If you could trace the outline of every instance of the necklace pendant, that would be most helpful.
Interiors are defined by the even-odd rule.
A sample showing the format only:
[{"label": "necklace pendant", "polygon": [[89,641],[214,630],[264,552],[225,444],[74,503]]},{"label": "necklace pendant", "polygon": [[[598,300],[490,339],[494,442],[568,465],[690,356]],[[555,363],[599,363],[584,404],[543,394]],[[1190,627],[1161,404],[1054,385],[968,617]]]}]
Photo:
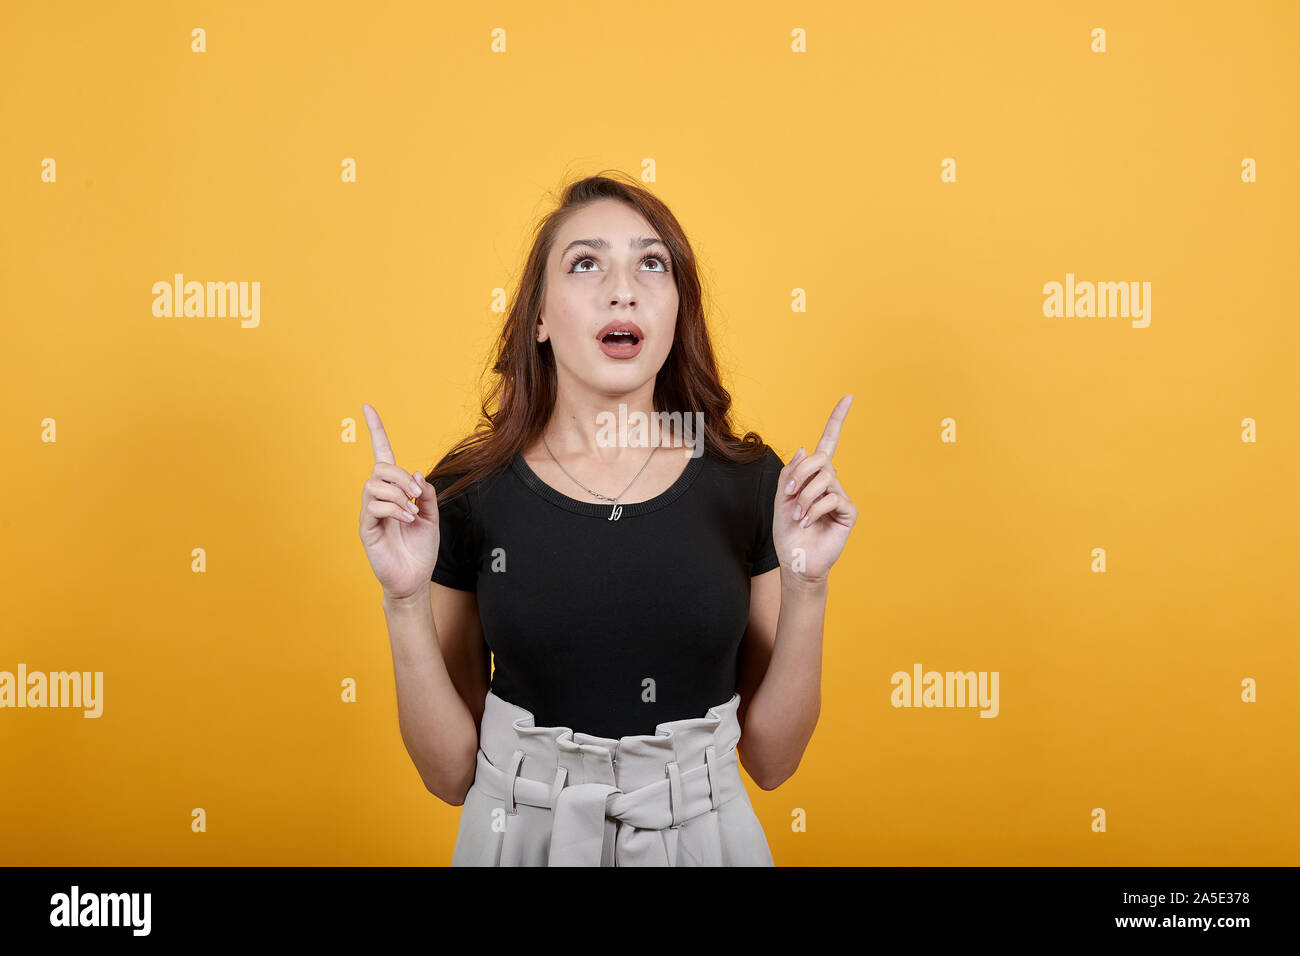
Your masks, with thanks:
[{"label": "necklace pendant", "polygon": [[613,506],[610,517],[606,520],[615,521],[620,518],[622,511],[622,506],[617,504]]}]

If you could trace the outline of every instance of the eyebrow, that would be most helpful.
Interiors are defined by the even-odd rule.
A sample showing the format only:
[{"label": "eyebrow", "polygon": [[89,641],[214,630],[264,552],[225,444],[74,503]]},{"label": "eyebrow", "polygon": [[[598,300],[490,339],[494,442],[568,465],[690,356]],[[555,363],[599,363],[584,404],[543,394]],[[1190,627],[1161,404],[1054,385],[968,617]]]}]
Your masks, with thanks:
[{"label": "eyebrow", "polygon": [[[599,249],[610,249],[610,243],[601,237],[591,239],[581,239],[570,242],[561,252],[561,258],[566,257],[569,250],[577,246],[586,246]],[[635,237],[629,240],[629,249],[645,248],[655,244],[664,244],[660,238],[651,236],[652,237]]]}]

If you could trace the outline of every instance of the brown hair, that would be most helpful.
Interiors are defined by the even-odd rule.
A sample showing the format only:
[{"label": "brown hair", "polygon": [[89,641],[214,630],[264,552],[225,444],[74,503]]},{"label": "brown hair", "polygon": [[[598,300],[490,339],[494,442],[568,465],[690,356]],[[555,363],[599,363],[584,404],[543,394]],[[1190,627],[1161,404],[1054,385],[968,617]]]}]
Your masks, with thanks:
[{"label": "brown hair", "polygon": [[429,482],[451,475],[462,475],[439,493],[439,501],[448,501],[479,480],[505,466],[542,434],[555,403],[557,378],[550,340],[538,344],[535,332],[544,297],[547,258],[560,228],[574,212],[597,200],[608,198],[624,202],[642,215],[669,249],[679,304],[674,341],[654,384],[653,411],[703,413],[705,449],[730,462],[750,462],[762,456],[767,448],[758,434],[749,430],[742,439],[735,436],[730,419],[731,397],[721,384],[703,310],[702,293],[694,255],[683,229],[667,206],[630,176],[614,171],[613,177],[601,173],[568,184],[557,207],[537,225],[530,251],[499,338],[491,371],[496,377],[481,407],[482,417],[474,432],[459,441],[426,477]]}]

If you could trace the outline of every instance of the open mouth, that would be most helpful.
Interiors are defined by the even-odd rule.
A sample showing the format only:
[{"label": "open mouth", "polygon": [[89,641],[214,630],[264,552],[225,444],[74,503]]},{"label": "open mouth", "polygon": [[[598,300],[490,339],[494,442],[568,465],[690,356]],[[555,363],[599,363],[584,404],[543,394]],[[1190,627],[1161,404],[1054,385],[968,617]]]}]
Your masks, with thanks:
[{"label": "open mouth", "polygon": [[599,331],[597,340],[601,351],[607,356],[613,359],[624,360],[634,359],[640,353],[643,342],[643,338],[640,328],[634,323],[626,321],[611,321]]}]

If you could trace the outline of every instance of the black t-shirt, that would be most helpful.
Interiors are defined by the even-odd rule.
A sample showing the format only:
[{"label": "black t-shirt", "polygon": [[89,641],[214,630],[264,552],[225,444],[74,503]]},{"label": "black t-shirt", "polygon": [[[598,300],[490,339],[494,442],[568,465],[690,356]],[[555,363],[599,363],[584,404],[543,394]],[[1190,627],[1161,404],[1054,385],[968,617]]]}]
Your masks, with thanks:
[{"label": "black t-shirt", "polygon": [[[704,716],[710,706],[728,701],[737,689],[738,652],[749,619],[749,578],[780,566],[771,535],[780,457],[768,446],[764,457],[734,465],[707,451],[690,459],[678,480],[663,493],[647,501],[623,504],[615,521],[611,504],[568,497],[541,481],[520,455],[449,503],[440,502],[440,551],[431,580],[452,588],[475,591],[485,640],[495,659],[491,688],[498,697],[533,712],[537,726],[559,726],[607,738],[654,733],[659,722]],[[435,481],[435,491],[448,487],[453,477]]]}]

